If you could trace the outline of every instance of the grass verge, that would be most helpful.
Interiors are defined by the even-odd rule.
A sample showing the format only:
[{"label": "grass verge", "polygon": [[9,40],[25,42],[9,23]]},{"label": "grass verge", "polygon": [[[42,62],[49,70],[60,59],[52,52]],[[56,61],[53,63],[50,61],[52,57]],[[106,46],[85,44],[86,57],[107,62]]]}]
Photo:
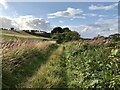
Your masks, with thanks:
[{"label": "grass verge", "polygon": [[54,50],[55,49],[58,47],[56,44],[44,43],[42,44],[37,44],[29,46],[20,47],[13,50],[10,50],[12,51],[7,53],[3,56],[3,60],[2,65],[3,65],[2,69],[2,73],[3,77],[2,78],[2,82],[3,88],[17,88],[19,84],[27,80],[27,78],[32,76],[34,73],[34,72],[38,70],[38,68],[40,68],[42,64],[45,64],[48,58]]}]

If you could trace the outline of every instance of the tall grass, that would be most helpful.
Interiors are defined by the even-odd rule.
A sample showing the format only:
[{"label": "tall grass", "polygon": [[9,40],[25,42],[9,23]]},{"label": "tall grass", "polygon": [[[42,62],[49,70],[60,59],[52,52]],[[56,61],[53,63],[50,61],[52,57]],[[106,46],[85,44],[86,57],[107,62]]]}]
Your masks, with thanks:
[{"label": "tall grass", "polygon": [[14,39],[8,39],[10,40],[5,40],[1,41],[1,43],[2,41],[1,46],[3,50],[2,54],[9,52],[11,50],[22,46],[22,47],[27,46],[31,46],[34,45],[32,46],[36,45],[37,47],[37,45],[42,47],[43,46],[49,43],[51,43],[51,41],[43,41],[29,40],[22,40],[18,39],[12,40]]},{"label": "tall grass", "polygon": [[32,76],[36,70],[37,71],[41,66],[41,65],[46,63],[47,59],[51,54],[52,51],[57,48],[57,45],[53,44],[50,42],[29,42],[28,44],[22,45],[20,47],[21,42],[17,42],[18,46],[18,47],[10,49],[8,50],[11,50],[3,55],[3,60],[2,65],[3,65],[2,69],[3,75],[2,73],[3,77],[3,88],[7,88],[8,86],[8,88],[12,87],[13,88],[17,88],[19,84],[20,83],[21,83],[28,79],[27,78]]}]

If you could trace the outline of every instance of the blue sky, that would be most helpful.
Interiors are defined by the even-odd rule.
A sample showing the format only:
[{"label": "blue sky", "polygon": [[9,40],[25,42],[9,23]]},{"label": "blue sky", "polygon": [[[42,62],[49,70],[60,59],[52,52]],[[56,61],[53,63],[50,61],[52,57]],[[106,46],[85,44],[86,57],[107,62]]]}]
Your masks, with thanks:
[{"label": "blue sky", "polygon": [[[25,19],[25,16],[29,16],[35,19],[37,18],[44,19],[44,24],[42,25],[45,25],[47,21],[47,27],[51,26],[52,27],[59,26],[66,27],[66,26],[73,30],[78,31],[84,37],[93,37],[98,35],[96,34],[100,34],[106,36],[112,33],[116,33],[117,31],[117,26],[115,26],[117,17],[118,17],[118,7],[116,2],[65,2],[67,3],[63,2],[9,2],[5,5],[7,5],[7,8],[4,8],[4,4],[3,7],[1,4],[0,8],[0,12],[1,10],[0,16],[9,17],[9,19],[18,20],[18,18],[20,22],[20,18],[18,17],[24,16]],[[32,29],[32,23],[33,25],[37,21],[41,22],[40,20],[34,20],[34,23],[32,22],[31,26],[29,26],[29,28],[31,27]],[[50,31],[50,27],[49,30],[46,29],[45,31]],[[45,29],[45,26],[41,29]],[[48,25],[48,21],[49,23],[51,25]],[[39,23],[37,22],[36,26]],[[40,26],[42,27],[40,24],[38,27]],[[113,27],[111,26],[112,24],[113,26]],[[93,33],[96,32],[95,34]]]},{"label": "blue sky", "polygon": [[[32,15],[36,17],[44,18],[44,19],[49,21],[53,24],[58,25],[72,25],[89,24],[94,22],[100,17],[88,17],[87,15],[86,19],[88,20],[80,19],[82,18],[78,19],[74,19],[71,23],[71,18],[63,18],[59,17],[61,18],[48,19],[47,16],[48,14],[53,13],[59,11],[63,11],[67,9],[69,7],[74,8],[78,8],[82,9],[84,14],[94,13],[95,14],[108,16],[105,18],[114,18],[116,14],[117,17],[117,8],[115,8],[111,10],[105,11],[107,10],[94,10],[96,11],[92,10],[89,10],[88,8],[91,4],[98,5],[111,5],[115,3],[103,3],[105,2],[101,3],[93,3],[83,2],[77,3],[79,2],[73,3],[74,2],[70,3],[66,3],[62,2],[61,3],[49,2],[51,3],[47,2],[15,2],[17,3],[10,2],[12,3],[8,3],[9,7],[9,9],[4,11],[3,10],[3,15],[13,17],[16,15],[13,15],[17,13],[16,18],[17,16]],[[62,24],[57,21],[61,20],[65,22]]]}]

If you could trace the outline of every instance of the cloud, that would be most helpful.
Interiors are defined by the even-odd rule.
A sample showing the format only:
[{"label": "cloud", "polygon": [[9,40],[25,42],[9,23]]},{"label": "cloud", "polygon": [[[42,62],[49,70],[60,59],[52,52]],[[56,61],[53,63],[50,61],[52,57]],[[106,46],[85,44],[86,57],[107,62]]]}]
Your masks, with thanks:
[{"label": "cloud", "polygon": [[8,6],[5,0],[0,0],[0,5],[2,5],[6,10],[8,7]]},{"label": "cloud", "polygon": [[83,14],[83,16],[88,16],[93,17],[97,16],[97,14],[91,13],[87,14]]},{"label": "cloud", "polygon": [[64,21],[60,20],[59,21],[60,23],[64,23]]},{"label": "cloud", "polygon": [[98,19],[95,23],[87,25],[73,26],[66,26],[64,27],[68,27],[72,30],[76,30],[75,31],[79,32],[82,37],[89,38],[95,37],[99,34],[105,36],[109,36],[109,35],[114,33],[118,33],[118,19],[117,18],[113,19],[105,19],[99,18],[101,19]]},{"label": "cloud", "polygon": [[101,5],[102,6],[98,5],[100,6],[93,5],[89,6],[89,10],[110,10],[119,5],[117,4],[119,3],[115,3],[115,4],[103,6]]},{"label": "cloud", "polygon": [[3,28],[9,28],[13,27],[18,28],[15,26],[18,26],[14,24],[17,23],[11,19],[13,18],[5,17],[0,17],[0,27]]},{"label": "cloud", "polygon": [[68,10],[62,11],[58,11],[54,13],[48,14],[48,18],[51,18],[62,17],[75,18],[84,18],[81,16],[76,16],[82,13],[84,12],[80,9],[70,8],[70,7],[66,9]]},{"label": "cloud", "polygon": [[88,14],[89,16],[93,16],[93,17],[98,15],[96,14]]},{"label": "cloud", "polygon": [[77,18],[86,19],[86,17],[82,16],[75,16],[71,18]]},{"label": "cloud", "polygon": [[105,15],[98,15],[98,17],[105,17]]},{"label": "cloud", "polygon": [[12,27],[13,27],[17,29],[24,30],[39,30],[46,31],[50,31],[52,27],[49,22],[44,20],[45,19],[39,18],[37,18],[31,15],[26,15],[28,16],[21,16],[17,18],[12,18],[4,17],[0,17],[0,21],[1,25],[0,23],[1,26],[0,27],[3,28],[8,28],[8,29]]}]

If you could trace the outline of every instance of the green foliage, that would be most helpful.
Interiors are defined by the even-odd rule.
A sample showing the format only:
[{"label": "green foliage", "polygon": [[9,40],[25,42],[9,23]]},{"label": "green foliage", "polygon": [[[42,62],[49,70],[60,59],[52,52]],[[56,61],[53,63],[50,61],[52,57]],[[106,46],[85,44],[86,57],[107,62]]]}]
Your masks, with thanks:
[{"label": "green foliage", "polygon": [[55,27],[51,32],[51,34],[58,33],[63,33],[64,32],[62,28],[60,27]]},{"label": "green foliage", "polygon": [[52,39],[54,39],[58,42],[56,43],[61,43],[70,41],[79,40],[80,38],[79,32],[78,34],[76,31],[72,31],[68,29],[70,28],[63,28],[63,29],[59,27],[57,27],[52,30],[54,31],[51,31],[52,37]]},{"label": "green foliage", "polygon": [[89,45],[85,45],[77,43],[70,43],[66,44],[64,53],[67,73],[67,87],[72,88],[112,88],[119,89],[120,83],[120,78],[119,80],[120,74],[120,50],[117,45],[115,47],[109,48],[102,45],[93,45],[95,46]]},{"label": "green foliage", "polygon": [[120,34],[119,33],[117,34],[113,34],[109,36],[111,39],[116,40],[120,40]]}]

